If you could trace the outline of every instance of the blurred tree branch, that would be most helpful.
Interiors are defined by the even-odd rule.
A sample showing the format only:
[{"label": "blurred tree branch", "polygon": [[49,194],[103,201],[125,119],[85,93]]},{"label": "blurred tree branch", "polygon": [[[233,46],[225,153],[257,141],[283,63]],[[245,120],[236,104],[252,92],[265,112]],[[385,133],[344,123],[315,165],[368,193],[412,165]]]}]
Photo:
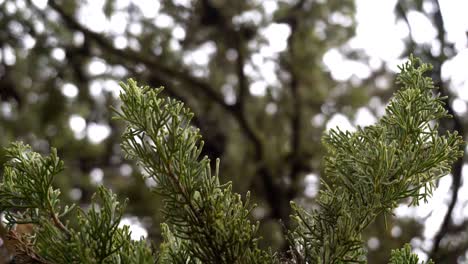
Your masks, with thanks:
[{"label": "blurred tree branch", "polygon": [[170,76],[191,85],[193,88],[209,97],[215,102],[227,110],[231,108],[225,103],[223,98],[207,83],[202,80],[196,78],[183,71],[172,69],[161,64],[156,61],[129,48],[123,49],[118,49],[113,46],[110,41],[103,36],[88,29],[79,23],[58,4],[52,0],[47,4],[59,14],[64,21],[69,27],[71,29],[77,30],[81,32],[88,38],[94,41],[104,50],[114,55],[135,63],[140,63],[145,64],[148,68],[166,76]]}]

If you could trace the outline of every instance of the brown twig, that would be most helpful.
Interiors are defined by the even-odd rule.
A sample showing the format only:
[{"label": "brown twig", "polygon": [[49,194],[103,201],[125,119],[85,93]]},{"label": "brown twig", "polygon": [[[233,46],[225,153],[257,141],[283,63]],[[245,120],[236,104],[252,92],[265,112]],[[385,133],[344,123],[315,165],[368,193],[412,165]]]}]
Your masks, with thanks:
[{"label": "brown twig", "polygon": [[48,262],[37,254],[36,254],[30,241],[26,239],[17,232],[13,230],[10,230],[7,236],[8,242],[16,245],[13,254],[14,263],[31,264],[48,264]]}]

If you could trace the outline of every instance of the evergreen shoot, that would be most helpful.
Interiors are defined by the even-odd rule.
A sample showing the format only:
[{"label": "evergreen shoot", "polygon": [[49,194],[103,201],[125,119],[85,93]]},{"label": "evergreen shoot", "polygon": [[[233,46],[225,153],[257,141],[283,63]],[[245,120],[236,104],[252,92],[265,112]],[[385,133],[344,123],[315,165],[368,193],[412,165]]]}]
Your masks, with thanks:
[{"label": "evergreen shoot", "polygon": [[[444,107],[443,98],[434,93],[435,88],[430,77],[424,77],[424,73],[431,69],[430,65],[421,63],[417,58],[410,57],[410,61],[402,66],[397,81],[402,87],[393,97],[388,105],[384,116],[374,125],[363,128],[358,127],[357,131],[353,133],[333,129],[322,138],[329,154],[325,157],[325,175],[322,179],[322,186],[318,200],[319,209],[308,212],[293,204],[295,211],[294,218],[299,226],[289,238],[295,246],[296,258],[302,259],[307,263],[361,263],[365,261],[365,254],[361,237],[362,232],[379,214],[391,214],[401,200],[411,199],[411,205],[418,205],[420,200],[425,200],[432,194],[436,180],[450,172],[452,163],[462,156],[462,139],[456,132],[439,135],[437,120],[450,117]],[[407,251],[399,251],[394,254],[401,255]]]},{"label": "evergreen shoot", "polygon": [[[127,158],[135,161],[143,176],[156,182],[152,190],[164,198],[164,206],[161,210],[165,220],[161,225],[163,240],[157,250],[146,240],[131,240],[129,226],[119,227],[126,203],[118,200],[115,194],[103,187],[99,187],[89,207],[85,209],[60,202],[60,190],[54,188],[54,179],[63,169],[63,163],[57,156],[57,151],[52,149],[49,156],[42,156],[23,143],[14,143],[7,149],[8,161],[4,166],[2,182],[0,186],[0,209],[4,215],[6,226],[10,229],[9,238],[15,246],[14,258],[17,263],[194,263],[232,264],[269,263],[312,263],[316,264],[366,263],[366,251],[360,234],[379,214],[389,215],[402,200],[410,199],[413,206],[432,195],[437,180],[450,172],[451,166],[462,154],[463,140],[454,132],[439,134],[437,120],[450,117],[444,107],[444,99],[438,95],[431,79],[423,75],[431,68],[412,57],[402,67],[396,82],[402,86],[388,104],[384,116],[374,125],[359,129],[355,132],[331,130],[322,139],[329,153],[325,158],[325,174],[322,178],[321,190],[317,200],[318,208],[308,211],[293,203],[295,226],[289,233],[287,238],[291,246],[288,254],[284,257],[258,247],[258,223],[251,221],[250,213],[254,206],[250,203],[249,192],[244,198],[232,191],[232,184],[219,182],[219,159],[213,172],[208,157],[201,157],[203,142],[198,129],[190,124],[193,114],[178,100],[161,97],[162,88],[139,87],[133,79],[121,84],[121,108],[116,111],[116,118],[127,123],[121,146]],[[406,244],[402,250],[393,250],[389,264],[416,264],[421,262]],[[35,227],[31,233],[21,234],[15,231],[15,226],[29,223]]]}]

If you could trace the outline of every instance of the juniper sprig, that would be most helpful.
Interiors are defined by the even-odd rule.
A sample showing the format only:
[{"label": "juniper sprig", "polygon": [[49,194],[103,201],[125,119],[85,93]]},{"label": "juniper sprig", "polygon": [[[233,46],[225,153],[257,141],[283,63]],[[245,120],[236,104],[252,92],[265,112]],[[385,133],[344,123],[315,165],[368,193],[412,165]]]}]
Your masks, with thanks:
[{"label": "juniper sprig", "polygon": [[[16,248],[14,255],[16,263],[82,263],[86,264],[103,263],[160,263],[197,264],[306,263],[321,264],[366,263],[366,253],[361,235],[363,231],[380,214],[389,215],[403,199],[410,199],[413,206],[432,195],[437,179],[449,173],[452,165],[462,154],[463,140],[454,132],[439,134],[437,120],[450,117],[430,78],[423,76],[431,67],[412,57],[401,68],[397,81],[402,87],[396,92],[388,105],[384,116],[374,125],[351,132],[332,129],[322,137],[328,152],[325,158],[325,173],[317,202],[318,208],[309,212],[293,202],[295,228],[287,234],[291,245],[289,256],[280,256],[258,247],[258,224],[251,220],[250,213],[253,207],[249,193],[244,197],[232,191],[232,182],[220,183],[218,159],[213,172],[208,157],[201,157],[203,143],[198,129],[190,124],[193,114],[178,100],[161,97],[162,88],[139,87],[133,79],[121,84],[121,107],[116,111],[116,118],[127,123],[121,146],[127,158],[135,161],[143,176],[156,182],[152,190],[164,199],[162,211],[165,221],[161,226],[163,239],[157,253],[146,240],[131,241],[129,226],[119,227],[126,203],[121,201],[107,188],[100,186],[87,210],[60,202],[60,190],[54,187],[54,178],[63,171],[63,162],[58,158],[56,149],[52,149],[49,156],[40,155],[23,143],[13,143],[6,151],[9,162],[5,163],[0,190],[0,208]],[[416,264],[420,261],[406,244],[402,250],[393,250],[389,264]],[[20,234],[14,230],[17,224],[30,224],[35,227],[31,234]]]},{"label": "juniper sprig", "polygon": [[[295,211],[294,218],[299,226],[290,236],[295,247],[294,251],[308,263],[332,263],[365,262],[365,253],[360,233],[380,214],[390,214],[403,199],[411,199],[411,205],[418,205],[420,200],[425,200],[432,194],[436,180],[450,172],[452,164],[463,155],[463,141],[456,131],[440,135],[438,131],[437,120],[450,117],[444,107],[443,98],[437,94],[431,78],[423,76],[432,66],[423,63],[418,59],[412,58],[400,68],[401,72],[397,78],[397,83],[403,86],[394,95],[387,107],[384,116],[374,125],[363,128],[359,127],[354,133],[332,129],[322,139],[328,151],[325,160],[325,175],[322,179],[322,187],[318,200],[319,209],[309,213],[293,204]],[[404,254],[402,250],[395,255]]]}]

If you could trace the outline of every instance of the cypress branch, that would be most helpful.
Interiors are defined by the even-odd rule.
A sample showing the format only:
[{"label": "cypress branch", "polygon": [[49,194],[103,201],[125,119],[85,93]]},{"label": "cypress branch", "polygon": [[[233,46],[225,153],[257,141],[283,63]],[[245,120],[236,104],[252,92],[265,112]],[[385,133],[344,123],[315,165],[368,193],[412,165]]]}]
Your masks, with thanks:
[{"label": "cypress branch", "polygon": [[[141,241],[131,241],[128,227],[118,228],[126,203],[120,203],[110,190],[100,187],[94,197],[89,210],[85,211],[72,205],[62,206],[59,197],[61,192],[52,186],[54,178],[63,168],[63,163],[57,156],[56,150],[52,149],[49,157],[44,157],[37,153],[32,151],[30,147],[21,143],[14,143],[7,150],[9,161],[4,168],[3,181],[0,185],[0,210],[5,213],[8,228],[18,224],[34,224],[34,230],[32,234],[19,234],[13,228],[10,232],[10,238],[16,246],[15,262],[24,263],[135,263],[154,263],[152,253],[147,244]],[[63,223],[64,217],[77,220],[76,224]]]},{"label": "cypress branch", "polygon": [[[462,155],[463,140],[456,132],[439,135],[437,121],[449,116],[430,78],[423,76],[431,67],[412,57],[402,68],[396,82],[402,86],[387,106],[385,114],[375,125],[359,129],[354,133],[332,130],[322,138],[328,151],[317,209],[310,212],[291,202],[296,227],[287,234],[291,244],[290,257],[280,259],[277,255],[259,248],[257,235],[258,225],[250,220],[251,205],[249,192],[243,200],[239,194],[233,193],[231,182],[223,184],[219,181],[219,159],[212,174],[209,157],[200,157],[203,145],[199,131],[189,123],[194,115],[180,101],[160,97],[162,88],[139,87],[133,79],[121,84],[123,91],[120,96],[123,103],[121,109],[115,110],[117,119],[125,121],[127,125],[121,146],[127,158],[136,161],[144,176],[157,182],[152,190],[164,198],[163,214],[166,222],[161,225],[163,240],[157,254],[145,240],[131,241],[129,226],[118,227],[127,202],[120,202],[111,191],[101,186],[93,197],[90,207],[86,210],[70,205],[63,205],[60,199],[60,191],[53,186],[54,179],[63,169],[63,163],[57,156],[56,149],[47,157],[32,151],[30,147],[21,143],[14,143],[6,150],[9,160],[4,167],[3,180],[0,186],[0,210],[4,212],[7,226],[10,230],[10,238],[16,246],[15,260],[25,263],[212,263],[315,263],[319,264],[366,263],[366,254],[361,236],[362,231],[380,214],[389,215],[402,199],[410,199],[413,206],[432,195],[436,180],[450,172],[451,165]],[[420,261],[407,244],[402,250],[393,250],[389,264],[415,264]],[[13,228],[19,224],[31,224],[35,227],[31,234],[20,234]]]},{"label": "cypress branch", "polygon": [[[163,89],[140,88],[132,79],[126,84],[122,83],[123,92],[121,96],[123,104],[117,118],[127,122],[127,129],[123,136],[122,148],[129,159],[136,160],[149,177],[155,180],[157,184],[153,190],[165,198],[163,212],[167,223],[165,235],[171,234],[180,240],[180,246],[198,263],[272,263],[274,256],[258,248],[256,235],[258,223],[252,224],[249,219],[249,213],[252,208],[249,204],[249,193],[246,202],[242,202],[240,194],[232,193],[231,183],[220,184],[218,172],[219,159],[215,174],[211,173],[210,162],[207,157],[200,157],[203,144],[198,130],[189,124],[193,115],[182,103],[172,99],[161,99],[157,96]],[[176,262],[178,258],[173,258],[168,263]]]},{"label": "cypress branch", "polygon": [[[326,177],[322,178],[322,189],[318,198],[319,209],[309,213],[293,204],[295,212],[293,217],[299,226],[290,237],[298,255],[304,256],[306,263],[365,263],[365,253],[362,246],[361,232],[380,214],[391,214],[401,200],[409,198],[412,205],[418,205],[420,200],[426,200],[432,193],[437,179],[448,174],[454,161],[461,157],[463,141],[456,131],[440,135],[437,131],[437,120],[450,117],[444,107],[443,99],[434,93],[435,88],[431,79],[423,75],[432,67],[411,56],[409,61],[402,66],[396,82],[403,86],[394,96],[387,107],[385,114],[377,124],[364,128],[360,128],[354,133],[332,130],[323,137],[323,143],[329,152],[325,158],[325,171]],[[402,250],[394,254],[404,254]]]},{"label": "cypress branch", "polygon": [[430,260],[427,262],[419,262],[419,257],[415,254],[411,253],[411,248],[409,244],[405,244],[404,248],[395,250],[392,250],[392,251],[389,264],[434,264],[434,262]]}]

